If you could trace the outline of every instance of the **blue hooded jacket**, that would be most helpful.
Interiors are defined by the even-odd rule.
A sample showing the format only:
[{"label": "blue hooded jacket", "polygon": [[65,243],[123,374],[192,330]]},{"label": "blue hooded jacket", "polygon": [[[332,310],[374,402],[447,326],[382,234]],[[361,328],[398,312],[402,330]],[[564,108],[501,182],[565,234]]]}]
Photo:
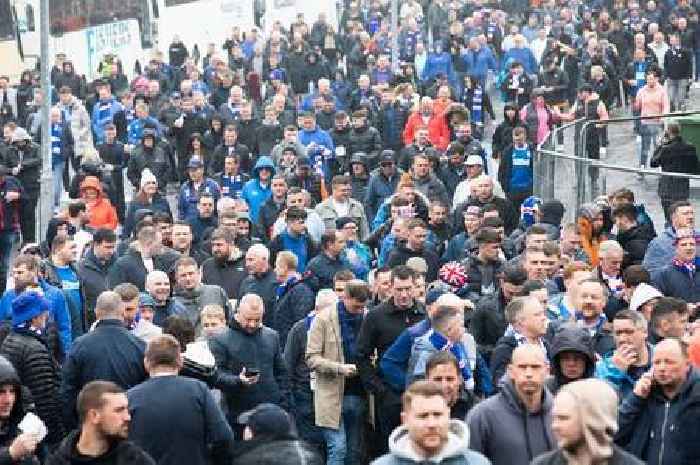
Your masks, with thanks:
[{"label": "blue hooded jacket", "polygon": [[[240,196],[248,203],[251,220],[253,224],[257,224],[260,208],[272,195],[271,188],[271,179],[275,172],[274,164],[271,158],[267,156],[262,156],[257,161],[253,169],[253,178],[246,183]],[[267,186],[261,186],[259,179],[259,173],[262,168],[269,168],[272,172],[269,180]]]}]

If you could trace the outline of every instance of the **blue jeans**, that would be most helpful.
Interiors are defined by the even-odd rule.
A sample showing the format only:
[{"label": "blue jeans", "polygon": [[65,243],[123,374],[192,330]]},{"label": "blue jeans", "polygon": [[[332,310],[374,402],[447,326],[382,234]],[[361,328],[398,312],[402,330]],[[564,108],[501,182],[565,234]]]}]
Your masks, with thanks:
[{"label": "blue jeans", "polygon": [[356,465],[360,463],[362,453],[361,448],[362,426],[365,416],[365,403],[363,397],[352,395],[345,395],[343,399],[340,426],[338,429],[328,428],[322,428],[324,439],[325,437],[327,452],[327,460],[326,465]]},{"label": "blue jeans", "polygon": [[66,165],[66,161],[57,162],[52,164],[53,184],[53,206],[57,208],[60,204],[61,197],[64,191],[63,178],[63,173]]},{"label": "blue jeans", "polygon": [[649,153],[652,143],[657,137],[659,133],[661,126],[656,123],[642,123],[640,126],[641,143],[640,154],[640,164],[646,166],[649,157]]}]

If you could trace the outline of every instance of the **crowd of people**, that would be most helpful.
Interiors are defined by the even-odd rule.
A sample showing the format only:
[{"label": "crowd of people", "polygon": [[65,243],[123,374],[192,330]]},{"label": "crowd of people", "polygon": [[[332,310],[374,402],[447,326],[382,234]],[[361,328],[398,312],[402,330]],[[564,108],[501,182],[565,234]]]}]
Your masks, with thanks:
[{"label": "crowd of people", "polygon": [[[61,52],[51,71],[52,95],[43,97],[31,69],[16,83],[0,76],[0,321],[0,463],[209,464],[612,464],[688,465],[700,462],[700,325],[696,321],[700,299],[698,235],[688,179],[662,178],[658,186],[666,224],[655,224],[635,198],[634,186],[605,193],[564,220],[569,204],[533,196],[535,153],[562,121],[597,121],[585,134],[585,156],[596,159],[609,141],[604,121],[630,104],[640,145],[633,163],[679,173],[698,172],[696,148],[682,139],[679,123],[654,117],[685,108],[688,89],[700,75],[698,7],[687,0],[638,1],[508,0],[494,4],[481,0],[401,0],[399,9],[398,66],[391,66],[390,2],[344,1],[337,29],[321,14],[308,25],[302,13],[286,28],[276,22],[267,34],[234,26],[231,35],[192,57],[179,38],[132,73],[110,54],[100,64],[100,78],[89,83]],[[51,98],[50,139],[54,215],[40,239],[34,227],[42,173],[40,105]]]}]

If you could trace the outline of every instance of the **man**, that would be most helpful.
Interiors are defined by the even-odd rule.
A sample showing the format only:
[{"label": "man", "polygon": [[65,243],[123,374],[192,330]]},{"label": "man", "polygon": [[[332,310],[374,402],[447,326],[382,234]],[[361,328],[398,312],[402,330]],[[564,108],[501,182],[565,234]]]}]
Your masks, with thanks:
[{"label": "man", "polygon": [[14,367],[21,383],[28,388],[32,396],[32,400],[36,407],[36,413],[48,429],[47,444],[57,445],[63,438],[65,421],[61,416],[61,408],[59,395],[60,375],[57,363],[50,352],[44,335],[50,303],[36,291],[26,291],[19,294],[12,302],[12,318],[11,329],[0,347],[0,351]]},{"label": "man", "polygon": [[445,204],[450,204],[450,197],[443,183],[432,171],[430,157],[424,153],[418,153],[414,156],[411,171],[412,179],[415,185],[416,190],[429,199],[438,199]]},{"label": "man", "polygon": [[[40,277],[40,262],[36,256],[21,254],[14,258],[12,269],[12,278],[14,282],[14,289],[7,289],[0,300],[0,314],[3,320],[9,320],[12,316],[12,305],[16,297],[26,290],[33,290],[41,293],[49,303],[49,324],[45,331],[50,337],[50,350],[57,359],[64,359],[71,347],[72,337],[70,316],[65,297],[61,291],[48,283]],[[58,341],[53,340],[56,332],[58,336]]]},{"label": "man", "polygon": [[651,241],[648,247],[642,264],[650,274],[654,274],[666,266],[671,264],[676,253],[676,232],[681,229],[695,229],[695,217],[693,204],[686,200],[682,200],[673,203],[669,208],[670,224],[660,235]]},{"label": "man", "polygon": [[144,342],[129,332],[124,323],[124,304],[120,295],[111,291],[105,291],[98,297],[95,311],[97,318],[95,329],[76,340],[64,364],[60,395],[63,403],[64,420],[69,424],[75,424],[76,416],[76,398],[81,389],[89,382],[95,380],[111,381],[126,389],[135,386],[147,378],[143,364]]},{"label": "man", "polygon": [[497,343],[491,356],[490,364],[494,386],[502,386],[502,379],[506,373],[514,352],[520,345],[528,345],[539,346],[547,354],[548,348],[543,340],[547,330],[547,319],[544,308],[538,300],[532,297],[519,297],[512,300],[505,308],[505,316],[512,329],[504,334]]},{"label": "man", "polygon": [[655,341],[659,341],[669,337],[681,338],[685,336],[688,328],[689,315],[688,306],[685,301],[672,297],[664,297],[659,298],[653,307],[650,320],[651,328],[654,332],[653,337]]},{"label": "man", "polygon": [[573,382],[564,387],[554,399],[551,412],[553,433],[556,438],[559,449],[542,455],[533,461],[533,465],[573,464],[589,461],[593,463],[602,462],[611,464],[642,465],[642,462],[613,443],[614,434],[618,429],[618,397],[612,388],[599,380],[591,379]]},{"label": "man", "polygon": [[636,383],[633,391],[622,402],[619,413],[619,430],[616,436],[616,443],[650,465],[666,465],[682,463],[681,458],[685,452],[674,446],[675,442],[681,433],[676,427],[679,417],[696,394],[699,379],[690,369],[686,344],[679,339],[669,338],[656,345],[652,358],[652,369],[645,373]]},{"label": "man", "polygon": [[475,239],[478,244],[478,252],[472,253],[461,263],[469,277],[469,281],[465,284],[468,290],[468,297],[473,301],[477,301],[483,296],[495,294],[497,292],[498,278],[501,272],[504,263],[501,257],[501,250],[502,238],[495,228],[482,227],[478,232]]},{"label": "man", "polygon": [[592,348],[590,335],[583,329],[571,324],[561,326],[551,340],[552,368],[552,375],[546,380],[546,386],[552,394],[556,394],[562,387],[578,380],[590,378],[594,375],[596,357]]},{"label": "man", "polygon": [[104,130],[107,123],[114,123],[114,116],[125,108],[118,102],[116,98],[112,96],[112,92],[108,83],[100,80],[94,83],[98,94],[98,100],[95,104],[92,111],[92,127],[95,138],[95,144],[102,144],[104,141]]},{"label": "man", "polygon": [[700,275],[695,271],[700,263],[700,256],[697,250],[697,235],[692,229],[681,229],[676,231],[675,255],[671,263],[652,274],[652,280],[656,288],[664,295],[681,299],[693,307],[700,301]]},{"label": "man", "polygon": [[117,238],[115,232],[109,229],[102,228],[97,230],[93,235],[92,246],[85,254],[78,264],[77,272],[80,279],[85,300],[85,327],[88,328],[95,322],[95,316],[94,312],[97,298],[100,294],[108,289],[107,282],[109,273],[116,261],[115,251]]},{"label": "man", "polygon": [[306,112],[301,116],[302,128],[298,135],[298,141],[306,148],[306,153],[310,160],[312,166],[321,168],[323,175],[326,180],[330,179],[329,159],[335,151],[335,147],[332,139],[327,132],[317,127],[315,114],[311,112]]},{"label": "man", "polygon": [[270,265],[270,252],[268,248],[261,244],[254,244],[246,251],[245,258],[245,269],[247,274],[240,283],[239,291],[239,295],[244,295],[248,293],[253,293],[261,296],[265,305],[264,326],[273,327],[272,324],[274,313],[274,307],[277,296],[276,291],[278,284],[274,271]]},{"label": "man", "polygon": [[274,146],[270,155],[276,166],[279,165],[284,150],[288,148],[293,148],[297,157],[306,157],[306,148],[298,140],[298,127],[292,125],[284,127],[283,140]]},{"label": "man", "polygon": [[261,236],[267,244],[272,237],[273,226],[281,212],[285,209],[288,189],[286,180],[283,175],[277,174],[272,178],[271,185],[271,191],[272,195],[261,205],[259,212],[259,222],[258,224]]},{"label": "man", "polygon": [[540,454],[554,449],[554,440],[550,426],[552,400],[551,395],[544,385],[548,370],[547,355],[539,344],[526,343],[513,351],[507,372],[507,379],[500,393],[475,406],[467,416],[470,431],[469,446],[485,455],[493,465],[527,465]]},{"label": "man", "polygon": [[3,358],[0,362],[0,424],[3,428],[0,438],[0,453],[11,460],[7,463],[25,463],[30,461],[34,463],[39,462],[35,455],[38,444],[37,437],[31,433],[23,432],[18,426],[27,413],[24,403],[27,395],[23,395],[23,387],[16,371],[10,362]]},{"label": "man", "polygon": [[[637,93],[635,98],[634,105],[635,110],[639,111],[641,117],[666,114],[670,112],[670,102],[666,91],[663,85],[659,82],[662,72],[658,66],[654,65],[645,70],[646,84]],[[640,152],[640,167],[645,169],[649,156],[649,151],[653,140],[655,140],[662,125],[660,120],[649,118],[640,121],[640,133],[641,137]]]},{"label": "man", "polygon": [[228,405],[228,419],[238,440],[242,437],[242,425],[235,424],[239,414],[265,402],[273,403],[287,409],[289,404],[289,389],[288,376],[281,353],[279,337],[276,331],[262,325],[264,306],[262,299],[254,294],[247,294],[241,298],[237,311],[230,326],[209,340],[209,347],[215,359],[218,372],[217,386],[221,389]]},{"label": "man", "polygon": [[31,137],[25,129],[17,127],[12,134],[12,147],[8,159],[11,174],[17,178],[24,190],[20,200],[21,207],[19,220],[23,244],[36,242],[36,223],[35,218],[40,189],[39,181],[42,173],[41,157],[39,153],[39,146],[33,143]]},{"label": "man", "polygon": [[341,259],[341,255],[346,247],[346,240],[345,235],[342,230],[329,229],[323,235],[321,239],[321,252],[308,263],[307,272],[310,276],[309,283],[315,290],[325,289],[333,287],[333,279],[336,273],[345,269],[349,269]]},{"label": "man", "polygon": [[605,284],[596,278],[587,278],[578,284],[576,300],[577,300],[575,316],[578,326],[586,329],[589,333],[592,339],[593,348],[598,355],[603,356],[607,354],[613,350],[615,346],[613,337],[608,327],[608,319],[604,311],[608,299],[608,295],[606,291]]},{"label": "man", "polygon": [[271,235],[273,239],[278,235],[284,231],[286,224],[286,218],[287,210],[292,207],[296,207],[306,212],[306,217],[304,222],[306,231],[311,240],[318,243],[326,229],[324,223],[314,209],[308,207],[313,202],[311,193],[298,187],[292,187],[287,191],[286,204],[286,209],[280,212],[276,220],[273,225]]},{"label": "man", "polygon": [[503,198],[497,197],[494,192],[494,181],[490,176],[483,174],[472,179],[470,186],[471,194],[467,200],[461,204],[455,206],[454,211],[455,225],[462,219],[464,210],[471,206],[477,206],[483,209],[488,204],[494,204],[499,214],[504,223],[506,235],[510,235],[517,226],[519,220],[519,216],[517,212],[513,207],[511,202]]},{"label": "man", "polygon": [[241,283],[245,277],[244,262],[243,255],[234,242],[235,238],[230,232],[222,228],[217,228],[212,233],[210,237],[212,256],[203,262],[201,270],[202,283],[206,285],[214,285],[223,288],[228,298],[237,300],[240,296],[239,290]]},{"label": "man", "polygon": [[314,401],[316,425],[320,427],[326,441],[328,465],[342,465],[346,463],[359,463],[361,455],[362,426],[366,409],[363,386],[358,374],[360,333],[370,292],[367,283],[355,279],[346,285],[342,301],[338,302],[337,308],[331,308],[316,315],[309,332],[306,353],[306,361],[309,368],[316,373],[316,384],[314,392]]},{"label": "man", "polygon": [[185,312],[182,316],[186,317],[195,327],[197,335],[201,332],[201,321],[200,314],[202,309],[207,305],[218,305],[225,309],[226,319],[228,321],[232,312],[227,295],[223,288],[217,285],[203,284],[201,280],[201,273],[195,260],[189,257],[184,257],[178,260],[174,268],[175,278],[176,284],[174,294],[174,300],[184,308]]},{"label": "man", "polygon": [[307,213],[305,209],[291,205],[286,211],[285,216],[286,228],[280,233],[273,238],[269,245],[271,257],[271,260],[275,260],[278,253],[282,251],[291,251],[297,258],[297,272],[304,273],[310,260],[318,254],[318,247],[307,233],[307,228],[305,223],[307,219]]},{"label": "man", "polygon": [[172,335],[161,335],[150,341],[146,350],[144,363],[150,379],[130,389],[127,394],[131,419],[129,437],[160,464],[178,464],[184,461],[197,465],[216,464],[230,464],[230,451],[233,440],[233,434],[221,410],[207,386],[201,381],[177,375],[183,364],[180,343]]},{"label": "man", "polygon": [[382,445],[399,421],[399,400],[396,394],[382,378],[377,366],[371,360],[376,356],[379,361],[385,352],[394,342],[404,330],[412,326],[425,318],[425,309],[414,297],[413,292],[416,280],[416,273],[405,265],[398,265],[391,270],[391,298],[379,304],[370,311],[363,322],[358,342],[358,364],[359,374],[365,388],[380,400],[382,408],[377,411],[379,432],[382,436]]},{"label": "man", "polygon": [[240,155],[234,152],[224,154],[223,165],[223,171],[213,175],[213,180],[220,186],[222,197],[228,197],[236,199],[241,197],[244,185],[250,180],[249,175],[240,171],[240,166],[241,162]]},{"label": "man", "polygon": [[107,282],[109,289],[124,282],[129,282],[137,286],[140,290],[144,290],[146,275],[153,270],[158,270],[170,273],[175,263],[180,257],[178,253],[162,245],[162,238],[151,221],[142,221],[137,224],[135,231],[136,240],[130,244],[126,253],[118,259],[110,269]]},{"label": "man", "polygon": [[513,144],[505,150],[499,165],[498,180],[504,191],[516,210],[519,210],[523,200],[532,195],[533,190],[534,170],[533,172],[534,149],[533,145],[527,143],[526,136],[527,138],[526,130],[520,126],[513,129]]},{"label": "man", "polygon": [[466,418],[468,412],[472,407],[474,403],[474,399],[467,391],[464,386],[464,381],[460,364],[456,356],[448,351],[440,351],[433,354],[427,359],[425,367],[425,380],[436,383],[441,386],[445,398],[450,408],[450,418],[456,419],[462,421]]},{"label": "man", "polygon": [[122,388],[112,382],[99,380],[88,383],[80,392],[77,399],[77,406],[80,419],[80,428],[71,432],[61,444],[54,454],[50,456],[46,463],[52,465],[67,465],[86,460],[96,465],[116,463],[128,463],[136,465],[155,465],[155,461],[143,450],[128,440],[130,418],[127,395]]},{"label": "man", "polygon": [[625,253],[622,264],[623,269],[630,265],[642,263],[644,256],[649,244],[654,237],[653,230],[637,223],[637,212],[636,208],[633,204],[628,203],[617,206],[612,212],[613,218],[618,229],[617,240]]},{"label": "man", "polygon": [[158,270],[154,270],[147,275],[145,284],[146,292],[154,299],[154,312],[153,323],[158,326],[163,326],[167,318],[172,315],[178,315],[185,314],[186,310],[182,304],[171,297],[171,291],[170,280],[165,272]]},{"label": "man", "polygon": [[290,330],[295,323],[302,319],[314,309],[314,291],[298,271],[298,258],[292,252],[285,250],[277,254],[275,261],[274,273],[279,286],[275,293],[277,299],[275,305],[270,327],[276,330],[281,335],[280,344],[284,348]]},{"label": "man", "polygon": [[596,365],[596,377],[606,381],[617,390],[622,400],[630,393],[636,383],[651,367],[653,347],[647,340],[648,335],[646,319],[637,311],[625,310],[618,313],[613,321],[613,334],[615,341],[615,350],[598,361]]},{"label": "man", "polygon": [[194,258],[200,267],[209,257],[198,245],[194,244],[193,228],[191,224],[182,220],[178,220],[172,223],[170,234],[172,249],[179,253],[181,256]]},{"label": "man", "polygon": [[0,196],[4,200],[0,205],[0,213],[2,220],[0,224],[0,292],[4,292],[6,285],[8,272],[13,248],[19,239],[21,206],[20,199],[21,201],[23,188],[18,179],[9,175],[10,171],[6,165],[0,165]]},{"label": "man", "polygon": [[221,196],[219,185],[212,179],[204,176],[204,162],[200,158],[195,156],[190,159],[187,165],[189,177],[181,186],[178,198],[178,215],[180,220],[190,220],[198,215],[197,203],[202,196],[213,197],[215,203]]},{"label": "man", "polygon": [[326,229],[334,229],[336,220],[342,217],[350,217],[355,221],[359,228],[359,236],[360,240],[366,239],[369,234],[369,228],[363,205],[358,201],[351,198],[352,187],[350,178],[347,176],[334,176],[331,183],[332,189],[332,196],[316,206],[315,210],[324,223]]},{"label": "man", "polygon": [[63,292],[71,320],[71,334],[74,339],[86,332],[85,304],[84,293],[75,263],[76,257],[76,243],[68,237],[58,236],[51,243],[51,256],[42,262],[42,272],[47,282],[59,289]]},{"label": "man", "polygon": [[247,202],[249,207],[249,211],[253,224],[258,224],[258,215],[261,207],[272,194],[271,189],[271,180],[275,173],[275,167],[270,157],[262,156],[257,161],[253,169],[251,179],[245,184],[240,197]]},{"label": "man", "polygon": [[407,260],[413,257],[421,257],[427,262],[427,268],[426,281],[431,282],[437,279],[438,275],[440,260],[436,252],[429,247],[426,243],[427,235],[428,231],[427,226],[423,220],[416,218],[409,220],[407,226],[409,234],[408,239],[405,244],[399,243],[398,247],[390,253],[387,262],[387,266],[392,267],[399,265],[405,265]]}]

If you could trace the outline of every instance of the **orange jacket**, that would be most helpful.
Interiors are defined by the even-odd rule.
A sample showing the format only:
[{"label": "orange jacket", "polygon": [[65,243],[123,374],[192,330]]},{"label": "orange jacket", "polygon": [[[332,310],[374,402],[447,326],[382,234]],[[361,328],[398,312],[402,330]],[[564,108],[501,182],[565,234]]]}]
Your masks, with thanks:
[{"label": "orange jacket", "polygon": [[118,220],[116,211],[108,199],[104,197],[101,184],[98,178],[93,176],[87,176],[80,185],[81,197],[85,200],[84,189],[91,188],[97,190],[98,194],[97,200],[92,204],[86,201],[89,219],[88,226],[95,229],[103,228],[116,229],[118,225]]}]

